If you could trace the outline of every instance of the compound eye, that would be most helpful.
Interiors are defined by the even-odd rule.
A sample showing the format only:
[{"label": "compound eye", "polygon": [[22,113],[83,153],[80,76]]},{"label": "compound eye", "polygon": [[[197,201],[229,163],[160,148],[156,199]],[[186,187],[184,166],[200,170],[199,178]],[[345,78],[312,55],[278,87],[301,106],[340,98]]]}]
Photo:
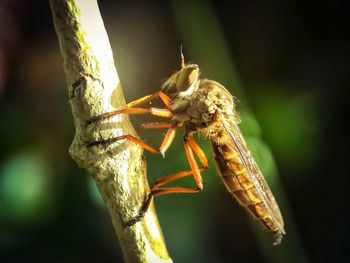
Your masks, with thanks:
[{"label": "compound eye", "polygon": [[195,82],[196,82],[199,76],[199,69],[197,65],[193,64],[194,65],[189,65],[187,66],[179,72],[179,76],[176,84],[178,91],[185,91]]}]

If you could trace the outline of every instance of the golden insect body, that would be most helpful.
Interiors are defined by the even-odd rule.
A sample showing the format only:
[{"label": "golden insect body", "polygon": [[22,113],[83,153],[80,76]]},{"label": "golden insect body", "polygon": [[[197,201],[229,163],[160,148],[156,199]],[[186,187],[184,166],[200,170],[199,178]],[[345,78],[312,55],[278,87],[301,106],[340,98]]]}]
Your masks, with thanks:
[{"label": "golden insect body", "polygon": [[[170,122],[162,123],[149,123],[141,124],[141,128],[150,129],[167,128],[168,130],[160,147],[155,148],[130,135],[125,135],[104,140],[91,142],[88,146],[103,144],[126,139],[135,142],[145,149],[156,154],[164,154],[171,144],[177,130],[181,128],[185,130],[184,143],[185,152],[189,162],[190,170],[180,172],[158,179],[152,188],[138,215],[124,225],[130,226],[141,220],[146,213],[153,196],[172,193],[193,193],[201,191],[203,187],[201,173],[208,167],[208,161],[204,153],[191,136],[196,133],[208,138],[211,142],[218,173],[227,188],[243,207],[247,209],[255,218],[259,220],[266,229],[274,233],[274,244],[279,244],[285,233],[283,219],[278,206],[267,184],[249,150],[238,126],[240,119],[239,114],[236,112],[233,97],[222,85],[215,81],[199,78],[200,73],[198,65],[192,64],[185,64],[183,56],[181,51],[181,69],[173,74],[163,83],[161,91],[144,97],[130,103],[124,108],[98,116],[87,122],[89,123],[101,120],[117,114],[150,114],[166,118],[170,118]],[[196,188],[188,188],[172,187],[162,188],[163,184],[191,175],[195,178]],[[167,109],[151,108],[147,109],[138,107],[142,104],[159,97],[164,103]],[[198,167],[194,154],[198,157],[202,165]]]}]

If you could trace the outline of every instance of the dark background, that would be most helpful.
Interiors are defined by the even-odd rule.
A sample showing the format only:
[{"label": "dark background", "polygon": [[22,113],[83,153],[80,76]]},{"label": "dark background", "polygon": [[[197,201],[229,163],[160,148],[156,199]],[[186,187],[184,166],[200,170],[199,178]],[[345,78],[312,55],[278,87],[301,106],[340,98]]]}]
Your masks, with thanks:
[{"label": "dark background", "polygon": [[[175,262],[344,262],[349,259],[348,241],[350,216],[347,205],[348,177],[348,93],[350,77],[350,6],[349,1],[303,1],[299,0],[235,1],[224,3],[216,1],[174,1],[100,1],[100,8],[111,42],[118,71],[127,101],[132,100],[158,90],[163,80],[179,67],[179,46],[183,45],[186,60],[198,63],[204,77],[217,80],[228,88],[240,101],[238,106],[243,120],[241,127],[254,154],[272,189],[284,215],[287,235],[280,246],[273,247],[270,233],[266,232],[231,197],[216,174],[208,142],[200,142],[210,158],[210,169],[203,174],[205,190],[197,195],[172,195],[156,198],[156,207],[170,254]],[[107,212],[94,184],[85,171],[78,168],[67,153],[74,134],[74,130],[57,38],[54,31],[48,1],[2,0],[0,4],[0,242],[0,262],[122,262],[122,255]],[[165,175],[188,167],[179,137],[164,159],[146,153],[150,183]],[[162,132],[139,132],[146,141],[158,146]],[[194,185],[191,178],[174,185]]]}]

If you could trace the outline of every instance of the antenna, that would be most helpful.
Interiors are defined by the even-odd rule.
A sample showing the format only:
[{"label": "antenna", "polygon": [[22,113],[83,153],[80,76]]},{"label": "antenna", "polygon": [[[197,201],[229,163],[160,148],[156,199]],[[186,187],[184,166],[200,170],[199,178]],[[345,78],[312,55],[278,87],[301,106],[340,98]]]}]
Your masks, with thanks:
[{"label": "antenna", "polygon": [[180,52],[181,64],[181,68],[185,68],[185,61],[182,49],[182,43],[180,46]]}]

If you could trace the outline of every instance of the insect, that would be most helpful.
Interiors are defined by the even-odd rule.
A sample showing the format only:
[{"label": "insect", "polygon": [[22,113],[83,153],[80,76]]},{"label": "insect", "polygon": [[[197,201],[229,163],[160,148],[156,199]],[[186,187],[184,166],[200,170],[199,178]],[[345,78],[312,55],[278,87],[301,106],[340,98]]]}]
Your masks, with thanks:
[{"label": "insect", "polygon": [[[197,64],[185,64],[184,57],[181,49],[181,68],[170,76],[164,83],[160,91],[128,103],[126,107],[100,115],[88,121],[90,123],[102,120],[118,114],[148,114],[168,118],[170,122],[158,123],[146,123],[139,126],[146,129],[154,129],[167,128],[167,132],[159,148],[155,148],[131,135],[123,135],[105,140],[91,142],[88,146],[111,143],[123,140],[129,140],[134,142],[150,152],[163,155],[170,146],[178,129],[185,129],[184,142],[184,149],[191,169],[169,175],[157,180],[151,190],[138,215],[129,221],[125,226],[130,226],[141,220],[147,211],[153,197],[155,196],[173,193],[197,193],[203,189],[201,173],[208,167],[208,161],[203,151],[192,137],[196,132],[209,139],[211,143],[217,170],[227,189],[238,201],[245,208],[268,230],[272,232],[274,237],[274,244],[279,244],[285,232],[282,215],[273,195],[249,150],[238,126],[240,122],[240,117],[235,108],[233,97],[222,85],[215,81],[206,79],[199,79],[200,71]],[[193,175],[196,184],[196,188],[170,187],[161,187],[171,181]],[[143,108],[139,106],[156,98],[162,99],[166,108]],[[202,162],[200,168],[196,161],[194,155]]]}]

